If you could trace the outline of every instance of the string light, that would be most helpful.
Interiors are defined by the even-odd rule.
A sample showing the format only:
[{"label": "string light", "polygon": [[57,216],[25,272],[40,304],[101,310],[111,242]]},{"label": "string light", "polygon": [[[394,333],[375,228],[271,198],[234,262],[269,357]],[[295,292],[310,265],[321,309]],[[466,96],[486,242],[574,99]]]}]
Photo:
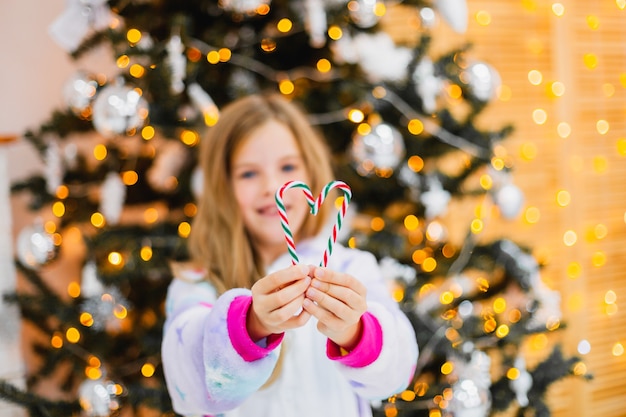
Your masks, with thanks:
[{"label": "string light", "polygon": [[77,298],[80,296],[81,290],[80,284],[77,282],[73,281],[68,284],[67,291],[68,295],[73,298]]},{"label": "string light", "polygon": [[226,48],[220,48],[218,51],[218,55],[220,63],[221,62],[229,62],[232,56],[232,52],[230,49]]},{"label": "string light", "polygon": [[564,4],[556,2],[558,3],[553,3],[551,8],[554,15],[558,17],[563,17],[565,13],[565,9]]},{"label": "string light", "polygon": [[557,194],[556,198],[557,204],[561,207],[565,207],[569,205],[571,201],[571,197],[570,193],[566,190],[561,190],[557,192]]},{"label": "string light", "polygon": [[117,58],[116,63],[117,67],[121,69],[128,67],[129,64],[130,66],[130,58],[126,55],[122,55]]},{"label": "string light", "polygon": [[123,256],[118,252],[113,251],[115,252],[110,252],[107,258],[108,262],[112,265],[114,266],[121,267],[123,264]]},{"label": "string light", "polygon": [[63,346],[63,339],[59,332],[55,332],[51,338],[51,340],[50,342],[52,347],[59,349]]},{"label": "string light", "polygon": [[148,208],[144,211],[144,219],[146,223],[151,224],[155,223],[159,218],[159,214],[156,208],[152,207]]},{"label": "string light", "polygon": [[178,227],[178,235],[182,238],[188,238],[191,232],[191,227],[190,223],[186,222],[181,222]]},{"label": "string light", "polygon": [[149,378],[153,376],[155,371],[155,367],[153,364],[149,363],[146,363],[142,366],[141,371],[142,375],[147,378]]},{"label": "string light", "polygon": [[541,72],[537,70],[530,70],[528,74],[528,78],[529,82],[533,85],[539,85],[542,83],[543,77]]},{"label": "string light", "polygon": [[557,131],[558,135],[562,138],[568,138],[570,135],[572,130],[570,125],[566,122],[560,122],[557,126]]},{"label": "string light", "polygon": [[424,130],[424,124],[418,119],[411,119],[409,122],[407,127],[410,133],[416,136],[420,135]]},{"label": "string light", "polygon": [[107,150],[106,146],[102,144],[99,144],[94,147],[93,154],[96,159],[96,160],[101,161],[105,159],[107,155]]},{"label": "string light", "polygon": [[293,27],[293,23],[287,18],[281,18],[277,24],[277,28],[279,32],[285,33],[289,32],[292,28]]},{"label": "string light", "polygon": [[475,18],[477,23],[482,26],[487,26],[492,23],[491,22],[492,20],[491,15],[488,11],[483,10],[479,11],[475,14]]},{"label": "string light", "polygon": [[385,226],[385,220],[380,217],[373,217],[370,222],[370,228],[375,232],[379,232],[383,230]]},{"label": "string light", "polygon": [[404,225],[407,230],[412,231],[416,229],[419,225],[419,220],[416,216],[411,214],[411,215],[406,216],[404,220]]},{"label": "string light", "polygon": [[327,32],[330,39],[337,41],[338,40],[343,36],[343,32],[341,28],[337,25],[333,25],[329,27]]},{"label": "string light", "polygon": [[59,185],[61,186],[57,187],[56,194],[57,198],[62,199],[66,199],[69,195],[69,189],[68,187],[64,185]]},{"label": "string light", "polygon": [[52,206],[52,213],[57,217],[63,217],[66,211],[65,205],[63,202],[57,201]]},{"label": "string light", "polygon": [[583,339],[578,343],[577,350],[579,354],[583,355],[587,355],[591,350],[591,345],[588,340]]},{"label": "string light", "polygon": [[100,228],[104,227],[106,223],[105,218],[103,214],[99,212],[94,212],[91,216],[90,220],[92,225],[98,228]]},{"label": "string light", "polygon": [[66,340],[71,343],[74,344],[78,343],[81,337],[80,332],[76,329],[77,328],[71,327],[66,330]]},{"label": "string light", "polygon": [[128,171],[124,171],[122,174],[122,180],[125,185],[130,186],[131,186],[137,183],[139,178],[137,172],[130,170]]},{"label": "string light", "polygon": [[220,56],[218,52],[218,51],[213,50],[207,53],[207,61],[211,64],[216,64],[220,62]]},{"label": "string light", "polygon": [[131,45],[139,43],[142,37],[141,33],[138,29],[132,28],[127,31],[126,37],[129,42]]}]

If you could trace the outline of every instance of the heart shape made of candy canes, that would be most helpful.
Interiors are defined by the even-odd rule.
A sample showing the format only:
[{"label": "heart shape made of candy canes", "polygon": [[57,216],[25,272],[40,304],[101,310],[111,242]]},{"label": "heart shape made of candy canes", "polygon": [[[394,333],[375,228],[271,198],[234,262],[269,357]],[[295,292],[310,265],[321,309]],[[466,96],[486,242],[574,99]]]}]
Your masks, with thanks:
[{"label": "heart shape made of candy canes", "polygon": [[305,183],[301,181],[289,181],[277,190],[275,196],[276,204],[278,209],[282,227],[287,244],[288,250],[294,265],[300,262],[296,251],[296,247],[293,235],[289,225],[288,219],[283,199],[283,195],[286,190],[293,188],[301,188],[305,195],[311,214],[316,215],[330,191],[336,188],[343,192],[344,196],[341,208],[337,211],[337,218],[326,246],[320,266],[326,267],[339,231],[341,229],[346,212],[352,195],[350,187],[345,183],[341,181],[333,181],[325,185],[317,198],[314,198],[309,186]]}]

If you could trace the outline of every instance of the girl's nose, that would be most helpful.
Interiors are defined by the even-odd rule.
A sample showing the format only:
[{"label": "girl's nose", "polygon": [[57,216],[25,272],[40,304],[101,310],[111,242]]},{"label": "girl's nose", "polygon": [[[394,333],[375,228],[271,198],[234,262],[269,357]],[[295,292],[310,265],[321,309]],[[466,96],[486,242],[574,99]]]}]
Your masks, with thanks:
[{"label": "girl's nose", "polygon": [[265,186],[265,192],[274,195],[279,189],[283,184],[282,180],[279,176],[270,174],[269,173],[266,177]]}]

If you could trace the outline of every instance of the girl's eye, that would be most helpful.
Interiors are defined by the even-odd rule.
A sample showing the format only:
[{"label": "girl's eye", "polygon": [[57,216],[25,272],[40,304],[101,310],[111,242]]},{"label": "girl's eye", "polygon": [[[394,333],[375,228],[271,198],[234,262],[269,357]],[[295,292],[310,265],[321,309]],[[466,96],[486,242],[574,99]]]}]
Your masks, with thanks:
[{"label": "girl's eye", "polygon": [[284,166],[283,164],[282,170],[285,172],[291,172],[296,170],[297,168],[296,164],[285,164]]},{"label": "girl's eye", "polygon": [[237,176],[242,179],[246,179],[253,178],[256,174],[256,172],[254,171],[243,171]]}]

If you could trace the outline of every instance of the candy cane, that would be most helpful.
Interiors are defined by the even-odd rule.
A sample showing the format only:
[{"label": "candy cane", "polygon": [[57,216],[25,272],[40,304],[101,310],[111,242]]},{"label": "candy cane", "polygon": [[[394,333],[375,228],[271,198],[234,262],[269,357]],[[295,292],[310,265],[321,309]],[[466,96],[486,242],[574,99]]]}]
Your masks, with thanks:
[{"label": "candy cane", "polygon": [[286,211],[283,201],[283,195],[286,190],[293,188],[301,188],[305,195],[311,214],[316,215],[327,196],[331,190],[336,188],[341,190],[344,194],[344,198],[340,209],[337,213],[337,218],[328,241],[320,266],[326,267],[334,245],[337,239],[338,233],[341,229],[346,212],[352,195],[350,187],[345,183],[341,181],[333,181],[324,186],[321,192],[315,200],[308,185],[301,181],[288,181],[276,192],[275,199],[288,249],[294,265],[300,262],[296,251],[296,247],[293,235],[290,228]]}]

